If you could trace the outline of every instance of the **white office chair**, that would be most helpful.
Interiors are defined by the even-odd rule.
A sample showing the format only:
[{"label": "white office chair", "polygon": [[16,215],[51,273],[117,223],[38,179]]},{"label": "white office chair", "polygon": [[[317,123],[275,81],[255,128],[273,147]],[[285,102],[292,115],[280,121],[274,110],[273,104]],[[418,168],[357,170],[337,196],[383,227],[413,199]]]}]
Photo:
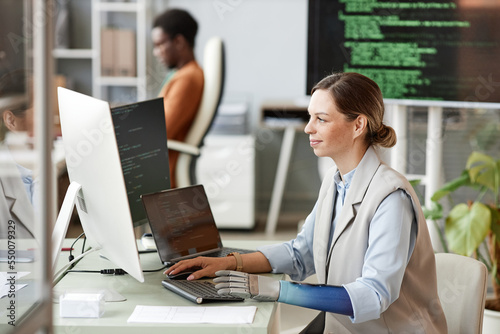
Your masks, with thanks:
[{"label": "white office chair", "polygon": [[472,258],[454,254],[446,253],[438,253],[435,255],[436,261],[438,294],[446,317],[448,329],[448,333],[458,334],[463,333],[471,334],[474,333],[481,334],[486,296],[488,274],[486,266],[482,263]]},{"label": "white office chair", "polygon": [[184,142],[169,140],[167,144],[169,149],[180,152],[177,162],[175,176],[177,187],[183,187],[191,185],[195,183],[195,163],[200,154],[200,150],[203,145],[203,140],[207,133],[214,119],[223,93],[225,73],[225,54],[223,41],[218,37],[212,37],[207,42],[204,49],[203,67],[204,77],[204,86],[199,109],[191,127]]}]

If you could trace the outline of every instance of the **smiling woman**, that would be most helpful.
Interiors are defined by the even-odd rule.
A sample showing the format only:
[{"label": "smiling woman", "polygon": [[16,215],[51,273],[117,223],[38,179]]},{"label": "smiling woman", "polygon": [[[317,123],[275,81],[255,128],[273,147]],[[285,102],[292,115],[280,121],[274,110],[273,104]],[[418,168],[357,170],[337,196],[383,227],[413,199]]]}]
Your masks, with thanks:
[{"label": "smiling woman", "polygon": [[[340,73],[326,77],[313,87],[309,110],[311,118],[305,129],[306,133],[310,135],[310,143],[317,157],[330,157],[335,161],[342,174],[353,169],[360,160],[369,145],[379,145],[383,147],[393,147],[396,142],[396,134],[392,128],[382,123],[384,112],[384,106],[382,94],[377,84],[363,75],[355,73]],[[345,159],[354,152],[354,160]]]}]

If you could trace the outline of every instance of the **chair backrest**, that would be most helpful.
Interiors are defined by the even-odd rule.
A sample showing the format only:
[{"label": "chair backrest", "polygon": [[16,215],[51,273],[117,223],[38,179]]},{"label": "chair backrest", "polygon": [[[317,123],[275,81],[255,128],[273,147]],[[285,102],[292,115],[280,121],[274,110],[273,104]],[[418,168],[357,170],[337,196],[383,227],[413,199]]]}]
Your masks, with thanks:
[{"label": "chair backrest", "polygon": [[486,266],[481,262],[469,257],[448,253],[438,253],[435,255],[436,261],[438,294],[446,317],[448,329],[448,333],[476,333],[481,334],[486,296],[488,274]]},{"label": "chair backrest", "polygon": [[[212,37],[206,43],[204,50],[204,55],[202,68],[204,73],[204,86],[200,105],[196,116],[184,142],[185,143],[199,148],[203,146],[203,141],[214,119],[223,94],[225,75],[225,58],[224,43],[220,37]],[[180,152],[176,168],[176,182],[178,187],[183,187],[193,184],[195,179],[195,163],[197,156]]]}]

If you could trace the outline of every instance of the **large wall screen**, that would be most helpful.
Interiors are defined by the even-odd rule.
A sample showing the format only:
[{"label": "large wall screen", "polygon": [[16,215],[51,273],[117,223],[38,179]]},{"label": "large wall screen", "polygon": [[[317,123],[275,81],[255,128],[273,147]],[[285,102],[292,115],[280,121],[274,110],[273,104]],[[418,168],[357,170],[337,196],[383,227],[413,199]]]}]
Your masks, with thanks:
[{"label": "large wall screen", "polygon": [[392,99],[500,103],[500,0],[407,1],[347,0],[309,0],[307,90],[308,94],[315,83],[329,73],[353,71],[361,73],[373,79],[380,85],[385,99]]}]

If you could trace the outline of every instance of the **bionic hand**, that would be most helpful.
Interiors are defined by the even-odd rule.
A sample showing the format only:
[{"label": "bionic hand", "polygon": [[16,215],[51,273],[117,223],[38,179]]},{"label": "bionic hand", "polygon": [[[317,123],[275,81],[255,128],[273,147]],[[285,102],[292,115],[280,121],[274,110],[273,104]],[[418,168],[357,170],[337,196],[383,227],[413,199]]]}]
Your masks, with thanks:
[{"label": "bionic hand", "polygon": [[261,301],[274,301],[278,300],[280,292],[280,281],[267,277],[258,275],[248,274],[243,272],[235,271],[222,270],[215,273],[217,277],[214,280],[219,294],[228,294],[239,297],[246,298],[250,298]]},{"label": "bionic hand", "polygon": [[354,315],[352,304],[349,295],[344,287],[338,286],[319,284],[309,284],[284,281],[280,281],[264,276],[249,274],[243,272],[222,270],[215,273],[218,277],[214,279],[219,294],[228,294],[244,298],[252,298],[261,301],[274,301],[330,312],[342,314],[350,316]]}]

